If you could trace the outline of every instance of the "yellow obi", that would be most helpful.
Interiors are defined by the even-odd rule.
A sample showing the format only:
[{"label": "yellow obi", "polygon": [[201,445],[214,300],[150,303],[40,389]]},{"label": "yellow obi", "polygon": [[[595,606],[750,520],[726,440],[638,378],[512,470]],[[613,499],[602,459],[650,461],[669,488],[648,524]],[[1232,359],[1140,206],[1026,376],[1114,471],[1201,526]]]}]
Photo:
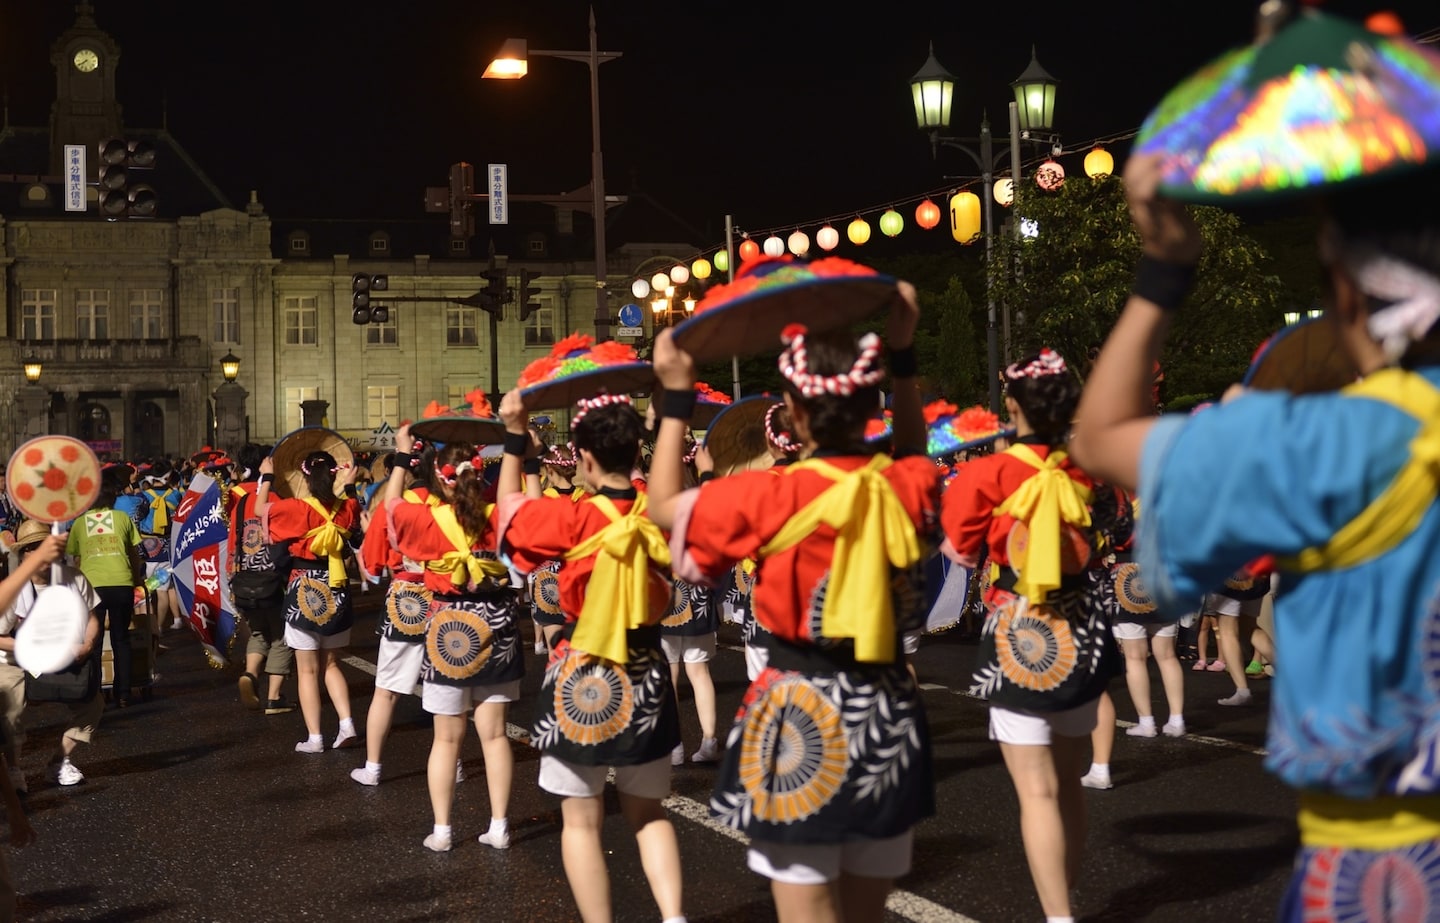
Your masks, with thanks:
[{"label": "yellow obi", "polygon": [[303,501],[325,520],[322,524],[308,531],[303,538],[310,539],[309,551],[319,557],[328,558],[328,585],[333,588],[342,588],[348,586],[348,577],[343,556],[346,547],[345,542],[348,532],[335,525],[333,521],[340,506],[328,511],[316,498],[308,497]]},{"label": "yellow obi", "polygon": [[763,558],[785,551],[808,537],[822,524],[835,530],[836,536],[821,621],[822,634],[829,639],[852,638],[857,662],[894,663],[896,639],[890,568],[907,569],[919,562],[921,554],[915,527],[908,513],[882,472],[892,464],[889,457],[877,455],[862,467],[848,472],[821,459],[813,458],[786,466],[786,476],[799,470],[814,471],[835,482],[795,513],[758,554]]},{"label": "yellow obi", "polygon": [[[425,562],[426,569],[436,573],[445,574],[450,577],[453,585],[459,588],[466,588],[481,585],[488,578],[503,583],[509,576],[509,569],[500,561],[479,556],[478,552],[472,550],[473,542],[457,519],[453,506],[446,504],[437,504],[432,509],[432,515],[437,526],[453,547],[439,558]],[[485,508],[485,514],[488,519],[494,507],[493,503]]]},{"label": "yellow obi", "polygon": [[158,535],[162,534],[168,525],[168,508],[164,498],[164,493],[148,487],[143,492],[145,496],[149,498],[152,517],[152,534]]},{"label": "yellow obi", "polygon": [[1335,847],[1347,849],[1378,851],[1391,850],[1440,839],[1440,797],[1384,797],[1375,799],[1357,800],[1303,791],[1300,795],[1298,823],[1302,844],[1308,847]]},{"label": "yellow obi", "polygon": [[1065,523],[1081,528],[1088,527],[1091,521],[1088,506],[1092,491],[1071,479],[1060,466],[1069,456],[1065,451],[1053,448],[1043,460],[1028,444],[1016,444],[1004,452],[1036,469],[1036,473],[1022,483],[994,512],[994,516],[1009,515],[1027,525],[1029,542],[1024,568],[1018,572],[1015,591],[1034,603],[1044,602],[1050,593],[1060,587],[1062,582],[1061,550],[1062,528]]},{"label": "yellow obi", "polygon": [[439,507],[443,501],[435,494],[429,493],[422,499],[418,493],[412,489],[405,489],[401,497],[406,503],[419,504],[423,503],[432,508]]},{"label": "yellow obi", "polygon": [[628,513],[622,515],[610,499],[602,494],[591,495],[588,500],[611,521],[563,555],[565,561],[577,561],[595,554],[596,561],[587,586],[583,605],[570,642],[572,647],[616,663],[628,663],[628,630],[645,625],[649,620],[649,568],[651,564],[668,567],[672,558],[662,530],[643,514],[646,507],[646,495],[641,492]]}]

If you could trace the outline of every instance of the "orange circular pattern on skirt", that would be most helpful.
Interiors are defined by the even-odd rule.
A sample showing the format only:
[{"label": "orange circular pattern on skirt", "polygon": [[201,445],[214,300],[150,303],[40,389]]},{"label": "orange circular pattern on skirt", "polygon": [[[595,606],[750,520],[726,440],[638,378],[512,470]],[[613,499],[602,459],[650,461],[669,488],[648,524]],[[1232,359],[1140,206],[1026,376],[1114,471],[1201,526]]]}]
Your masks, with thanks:
[{"label": "orange circular pattern on skirt", "polygon": [[[1063,574],[1073,576],[1084,572],[1089,565],[1092,553],[1090,541],[1084,533],[1068,523],[1062,523],[1061,544],[1061,570]],[[1006,549],[1009,567],[1022,574],[1029,546],[1029,528],[1025,523],[1017,520],[1007,537]]]},{"label": "orange circular pattern on skirt", "polygon": [[672,581],[672,592],[669,609],[661,621],[662,626],[672,628],[684,625],[692,620],[695,615],[692,604],[692,593],[689,587],[679,581]]},{"label": "orange circular pattern on skirt", "polygon": [[480,615],[463,609],[443,608],[432,614],[426,637],[426,648],[431,663],[438,672],[450,679],[459,680],[469,679],[479,673],[488,662],[493,648],[493,633],[485,619]]},{"label": "orange circular pattern on skirt", "polygon": [[405,581],[392,581],[386,600],[386,611],[388,620],[401,635],[418,636],[425,633],[428,623],[429,611],[433,601],[433,594],[423,586]]},{"label": "orange circular pattern on skirt", "polygon": [[792,678],[773,684],[746,714],[740,746],[739,779],[751,801],[753,816],[768,823],[790,824],[815,815],[841,791],[849,768],[848,750],[839,708],[817,687],[803,678]]},{"label": "orange circular pattern on skirt", "polygon": [[535,572],[532,584],[532,598],[537,608],[548,615],[557,616],[562,614],[560,599],[560,590],[558,578],[555,572],[548,569],[543,569]]},{"label": "orange circular pattern on skirt", "polygon": [[304,573],[298,579],[296,589],[296,598],[299,611],[305,620],[319,626],[327,625],[338,613],[338,605],[325,577]]},{"label": "orange circular pattern on skirt", "polygon": [[1016,686],[1040,692],[1056,689],[1072,674],[1078,661],[1078,655],[1069,623],[1048,606],[1031,604],[1021,597],[1003,604],[998,611],[995,638],[997,658],[1004,676]]},{"label": "orange circular pattern on skirt", "polygon": [[575,744],[593,746],[617,737],[629,727],[634,711],[634,691],[629,678],[622,668],[608,661],[585,654],[571,651],[555,683],[554,709],[558,725],[564,737]]},{"label": "orange circular pattern on skirt", "polygon": [[1116,566],[1114,570],[1114,588],[1117,600],[1121,608],[1126,612],[1139,615],[1153,613],[1157,607],[1139,579],[1139,566],[1133,562],[1126,562]]}]

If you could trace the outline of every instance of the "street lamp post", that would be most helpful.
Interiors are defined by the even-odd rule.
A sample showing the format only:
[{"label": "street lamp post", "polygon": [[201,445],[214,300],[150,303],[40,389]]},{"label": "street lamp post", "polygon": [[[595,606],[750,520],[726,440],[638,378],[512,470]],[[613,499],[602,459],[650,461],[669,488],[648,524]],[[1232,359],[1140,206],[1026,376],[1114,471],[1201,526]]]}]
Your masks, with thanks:
[{"label": "street lamp post", "polygon": [[228,351],[220,360],[223,382],[212,395],[214,401],[216,422],[215,440],[217,445],[231,454],[237,453],[248,437],[245,404],[248,393],[237,381],[241,366],[241,359]]},{"label": "street lamp post", "polygon": [[507,39],[498,55],[485,70],[483,77],[495,79],[520,79],[528,73],[528,55],[581,62],[588,65],[590,73],[590,94],[592,129],[592,202],[594,229],[596,291],[595,326],[597,343],[610,339],[611,322],[607,301],[608,266],[605,226],[606,218],[606,203],[601,139],[598,82],[599,65],[620,58],[622,52],[602,52],[598,50],[595,18],[593,6],[589,9],[589,48],[583,52],[558,50],[529,49],[525,39]]},{"label": "street lamp post", "polygon": [[[986,341],[990,407],[992,412],[1000,413],[1000,358],[998,321],[993,279],[993,239],[994,169],[1008,153],[1012,160],[1011,183],[1019,181],[1019,143],[1022,136],[1028,140],[1039,140],[1034,134],[1051,130],[1057,82],[1040,67],[1032,51],[1031,65],[1011,84],[1017,100],[1010,104],[1011,144],[997,153],[994,148],[988,114],[983,115],[979,138],[962,138],[949,135],[955,78],[935,59],[932,42],[928,59],[910,81],[917,125],[929,135],[933,156],[938,156],[939,147],[943,146],[964,152],[975,162],[982,175],[983,232],[985,240],[987,319]],[[1007,359],[1009,348],[1009,308],[1005,305],[1005,318]]]}]

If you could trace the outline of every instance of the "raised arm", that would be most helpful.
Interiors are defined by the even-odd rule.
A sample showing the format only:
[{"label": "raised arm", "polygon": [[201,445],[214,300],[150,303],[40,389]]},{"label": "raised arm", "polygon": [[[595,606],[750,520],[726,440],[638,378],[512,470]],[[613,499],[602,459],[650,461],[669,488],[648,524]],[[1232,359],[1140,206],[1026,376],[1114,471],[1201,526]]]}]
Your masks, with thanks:
[{"label": "raised arm", "polygon": [[659,423],[647,487],[647,515],[662,529],[670,529],[673,525],[676,506],[683,484],[683,460],[689,417],[694,405],[695,368],[693,358],[674,342],[670,329],[666,329],[656,339],[653,354],[654,368],[664,393],[658,413]]},{"label": "raised arm", "polygon": [[898,294],[891,307],[887,322],[887,345],[891,353],[890,371],[892,382],[892,411],[894,443],[897,454],[924,454],[927,441],[921,398],[917,380],[917,366],[914,348],[914,334],[919,316],[919,309],[916,289],[910,282],[899,281]]}]

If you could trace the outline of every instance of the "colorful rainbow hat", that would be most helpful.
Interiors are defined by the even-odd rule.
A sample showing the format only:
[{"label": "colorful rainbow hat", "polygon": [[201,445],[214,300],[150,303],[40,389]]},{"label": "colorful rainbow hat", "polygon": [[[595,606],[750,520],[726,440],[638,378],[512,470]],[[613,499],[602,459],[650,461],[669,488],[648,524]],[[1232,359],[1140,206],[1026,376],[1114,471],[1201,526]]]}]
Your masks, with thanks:
[{"label": "colorful rainbow hat", "polygon": [[639,359],[632,346],[616,341],[596,343],[590,335],[573,333],[554,345],[548,355],[532,362],[522,371],[517,383],[525,408],[531,412],[548,409],[572,409],[577,401],[601,393],[622,394],[651,389],[654,383],[654,372],[650,363]]}]

